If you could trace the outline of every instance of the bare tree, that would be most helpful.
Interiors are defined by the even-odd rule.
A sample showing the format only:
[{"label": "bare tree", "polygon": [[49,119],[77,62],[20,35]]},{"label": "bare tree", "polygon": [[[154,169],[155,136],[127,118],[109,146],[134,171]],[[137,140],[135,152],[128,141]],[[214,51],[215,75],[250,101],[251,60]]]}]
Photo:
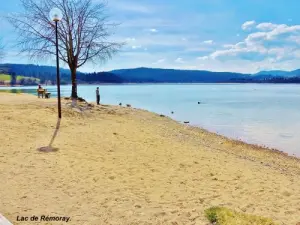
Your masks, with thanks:
[{"label": "bare tree", "polygon": [[95,3],[91,0],[20,0],[24,9],[24,13],[13,14],[7,18],[20,34],[18,41],[18,45],[22,52],[27,52],[31,58],[43,58],[56,55],[55,46],[55,24],[50,20],[49,15],[50,10],[55,7],[60,9],[63,14],[63,18],[58,24],[59,52],[59,58],[69,66],[71,72],[72,88],[72,99],[78,99],[77,91],[76,70],[87,62],[98,63],[108,60],[122,47],[123,43],[113,42],[108,40],[112,34],[109,30],[116,25],[108,23],[108,18],[105,14],[105,10],[107,5],[105,2]]}]

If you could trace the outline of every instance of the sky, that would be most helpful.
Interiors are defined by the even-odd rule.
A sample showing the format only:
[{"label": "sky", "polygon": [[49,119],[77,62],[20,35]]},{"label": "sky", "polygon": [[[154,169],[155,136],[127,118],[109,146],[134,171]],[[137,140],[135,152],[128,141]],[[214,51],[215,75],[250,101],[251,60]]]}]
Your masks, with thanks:
[{"label": "sky", "polygon": [[[126,44],[119,53],[106,63],[92,64],[87,64],[78,70],[85,72],[104,71],[118,69],[145,67],[202,70],[253,73],[264,70],[292,70],[300,68],[300,19],[299,15],[300,1],[296,0],[185,0],[108,0],[108,6],[107,11],[112,21],[120,24],[115,30],[111,40],[126,42]],[[55,61],[32,61],[26,56],[18,56],[18,50],[14,46],[17,36],[13,29],[5,19],[0,19],[0,36],[5,44],[6,58],[2,61],[8,63],[27,63],[55,65]],[[22,11],[18,0],[0,0],[0,16],[4,16],[9,13]],[[92,0],[96,2],[102,0]]]}]

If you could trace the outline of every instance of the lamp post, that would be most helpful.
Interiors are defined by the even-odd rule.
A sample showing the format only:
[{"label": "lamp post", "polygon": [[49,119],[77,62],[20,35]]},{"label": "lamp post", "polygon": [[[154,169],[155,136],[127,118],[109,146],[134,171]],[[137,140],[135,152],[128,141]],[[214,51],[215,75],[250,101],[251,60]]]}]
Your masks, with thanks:
[{"label": "lamp post", "polygon": [[60,82],[59,65],[58,47],[58,23],[62,18],[63,16],[61,10],[57,8],[53,8],[50,12],[50,17],[51,21],[54,21],[55,23],[56,42],[56,54],[57,72],[57,87],[58,105],[58,116],[60,120],[61,118],[61,104],[60,87]]}]

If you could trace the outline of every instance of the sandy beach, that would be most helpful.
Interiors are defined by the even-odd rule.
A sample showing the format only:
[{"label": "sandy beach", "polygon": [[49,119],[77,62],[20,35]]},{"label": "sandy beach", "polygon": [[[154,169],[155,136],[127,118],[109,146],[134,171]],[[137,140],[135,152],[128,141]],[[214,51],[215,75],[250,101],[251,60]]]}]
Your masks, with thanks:
[{"label": "sandy beach", "polygon": [[[58,150],[54,152],[41,152],[37,149],[48,145],[55,131],[57,119],[56,99],[39,99],[33,95],[0,93],[0,200],[0,213],[14,224],[70,224],[85,225],[118,224],[122,225],[143,224],[186,224],[209,225],[208,221],[205,217],[204,210],[213,206],[223,206],[237,211],[270,218],[281,225],[296,225],[300,220],[300,160],[281,153],[231,140],[204,130],[179,123],[166,117],[142,110],[118,106],[94,106],[81,112],[70,108],[68,101],[63,101],[63,118],[53,145]],[[50,222],[17,221],[18,217],[30,217],[34,215],[38,217],[47,216],[69,217],[70,221]]]}]

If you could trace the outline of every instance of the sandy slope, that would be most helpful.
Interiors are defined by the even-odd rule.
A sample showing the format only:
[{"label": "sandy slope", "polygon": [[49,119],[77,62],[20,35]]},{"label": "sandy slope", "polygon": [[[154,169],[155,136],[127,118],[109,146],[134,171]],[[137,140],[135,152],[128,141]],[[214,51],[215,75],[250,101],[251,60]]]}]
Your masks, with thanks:
[{"label": "sandy slope", "polygon": [[0,93],[0,212],[15,224],[36,224],[32,222],[16,222],[17,216],[47,215],[52,216],[71,216],[71,222],[52,222],[47,224],[95,224],[208,224],[203,213],[204,209],[213,206],[225,206],[243,212],[269,217],[283,224],[294,225],[300,221],[300,161],[284,155],[241,143],[235,142],[199,129],[190,127],[145,111],[113,106],[95,106],[92,110],[80,113],[68,108],[64,102],[63,120],[54,144],[60,150],[56,152],[46,153],[37,151],[38,147],[47,146],[54,132],[57,120],[56,116],[55,99],[47,100],[24,94],[17,95]]}]

